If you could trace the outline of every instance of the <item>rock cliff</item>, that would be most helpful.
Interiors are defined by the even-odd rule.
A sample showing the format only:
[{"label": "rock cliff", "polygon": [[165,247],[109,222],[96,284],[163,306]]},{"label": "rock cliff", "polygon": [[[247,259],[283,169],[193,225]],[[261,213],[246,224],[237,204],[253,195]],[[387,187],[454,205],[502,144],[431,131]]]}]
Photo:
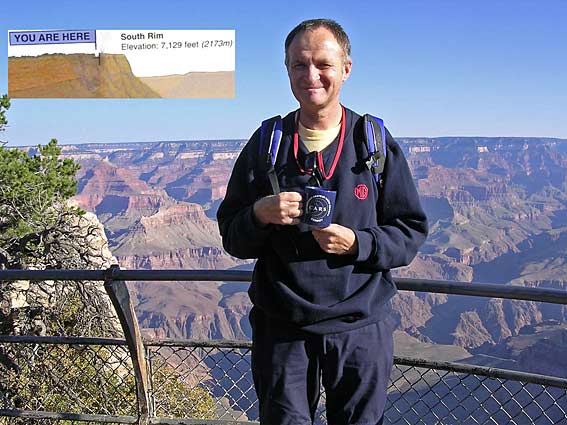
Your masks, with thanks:
[{"label": "rock cliff", "polygon": [[[121,334],[121,328],[116,315],[101,281],[27,281],[0,281],[0,329],[2,334],[19,335],[42,335],[65,334],[69,332],[76,332],[73,336],[115,336]],[[66,240],[65,244],[81,244],[81,260],[78,264],[76,260],[67,256],[71,251],[51,254],[55,256],[62,256],[59,260],[62,268],[78,268],[106,269],[117,262],[110,252],[103,227],[94,214],[88,213],[71,219],[70,225],[74,232],[74,238]],[[51,264],[41,258],[31,264],[31,268],[40,270],[50,268]]]}]

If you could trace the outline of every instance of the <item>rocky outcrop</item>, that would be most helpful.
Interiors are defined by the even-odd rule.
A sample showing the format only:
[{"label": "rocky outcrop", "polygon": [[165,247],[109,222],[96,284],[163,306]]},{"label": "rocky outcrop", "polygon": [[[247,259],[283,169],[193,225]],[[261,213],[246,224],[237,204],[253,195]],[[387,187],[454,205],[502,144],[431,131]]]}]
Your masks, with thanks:
[{"label": "rocky outcrop", "polygon": [[415,295],[415,293],[409,292],[399,292],[396,297],[393,298],[392,302],[398,318],[399,327],[414,335],[419,334],[415,329],[424,326],[433,315],[431,309],[431,304]]},{"label": "rocky outcrop", "polygon": [[475,311],[468,311],[460,314],[460,315],[457,327],[452,335],[454,336],[454,345],[470,348],[475,348],[486,343],[494,343],[489,333],[484,326],[477,312]]},{"label": "rocky outcrop", "polygon": [[[65,321],[62,317],[70,314],[67,310],[77,309],[82,301],[94,303],[83,306],[82,314],[84,319],[99,322],[98,331],[111,335],[121,333],[121,328],[116,315],[101,281],[66,282],[49,280],[39,281],[0,281],[0,333],[16,335],[45,335],[49,332],[63,332],[54,322]],[[110,252],[103,227],[94,214],[88,212],[83,215],[74,217],[69,224],[74,230],[75,239],[69,239],[68,243],[81,244],[81,263],[77,263],[71,258],[60,258],[62,268],[73,268],[77,266],[82,268],[105,269],[116,263],[116,259]],[[41,270],[51,265],[42,262],[40,257],[30,268]],[[100,316],[88,319],[91,313]],[[76,329],[88,332],[89,328]]]},{"label": "rocky outcrop", "polygon": [[165,269],[227,269],[243,263],[226,254],[222,248],[222,244],[216,223],[206,216],[201,206],[196,204],[184,204],[180,203],[167,207],[163,207],[156,213],[150,216],[140,218],[123,236],[116,238],[113,249],[121,265],[126,268]]},{"label": "rocky outcrop", "polygon": [[[504,306],[505,301],[501,299],[489,299],[480,312],[480,317],[483,317],[483,326],[490,335],[493,341],[499,342],[507,338],[513,334],[513,330],[517,331],[517,323],[509,324],[507,319],[509,318],[505,311]],[[478,347],[479,340],[475,343]],[[510,329],[510,325],[512,326],[512,330]]]}]

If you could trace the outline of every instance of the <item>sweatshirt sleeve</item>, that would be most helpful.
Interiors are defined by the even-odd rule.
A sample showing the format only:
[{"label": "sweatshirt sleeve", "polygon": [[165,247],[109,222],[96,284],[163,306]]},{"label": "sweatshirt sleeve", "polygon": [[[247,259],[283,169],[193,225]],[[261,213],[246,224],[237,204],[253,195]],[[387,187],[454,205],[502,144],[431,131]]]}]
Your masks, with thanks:
[{"label": "sweatshirt sleeve", "polygon": [[259,197],[254,179],[254,165],[257,157],[254,153],[258,145],[259,133],[257,130],[242,150],[234,166],[227,188],[226,195],[217,212],[217,219],[224,248],[229,254],[242,259],[258,258],[268,237],[274,229],[272,225],[262,227],[258,224],[253,216],[253,204]]},{"label": "sweatshirt sleeve", "polygon": [[418,248],[424,243],[428,233],[428,224],[426,216],[421,206],[418,194],[407,162],[400,147],[387,131],[387,152],[385,168],[381,176],[383,183],[383,187],[379,188],[379,198],[377,206],[377,226],[355,231],[358,244],[358,253],[356,261],[376,270],[386,270],[407,265],[411,262],[417,253]]}]

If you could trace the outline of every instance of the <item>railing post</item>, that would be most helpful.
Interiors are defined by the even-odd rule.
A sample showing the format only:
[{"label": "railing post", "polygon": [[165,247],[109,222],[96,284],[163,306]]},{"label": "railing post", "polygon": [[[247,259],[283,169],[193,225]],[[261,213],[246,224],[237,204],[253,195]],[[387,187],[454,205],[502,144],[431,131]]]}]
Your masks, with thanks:
[{"label": "railing post", "polygon": [[120,270],[119,265],[112,265],[109,269],[105,270],[105,280],[104,287],[110,298],[115,309],[124,333],[125,338],[131,357],[136,382],[137,396],[139,411],[139,418],[138,423],[141,425],[149,425],[150,408],[148,386],[148,376],[143,344],[138,322],[132,305],[127,287],[125,281],[115,280],[116,271]]}]

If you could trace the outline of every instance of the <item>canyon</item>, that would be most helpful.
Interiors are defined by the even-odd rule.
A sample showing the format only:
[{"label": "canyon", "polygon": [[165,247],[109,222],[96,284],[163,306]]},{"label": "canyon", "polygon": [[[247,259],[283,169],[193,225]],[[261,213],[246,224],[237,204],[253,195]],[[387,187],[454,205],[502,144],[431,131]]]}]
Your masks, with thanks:
[{"label": "canyon", "polygon": [[[394,271],[397,277],[452,280],[478,285],[486,283],[567,289],[567,139],[521,138],[448,137],[444,138],[401,138],[397,140],[405,153],[430,221],[430,236],[411,266]],[[74,200],[85,210],[94,212],[104,225],[112,252],[123,269],[251,269],[254,263],[235,259],[223,250],[215,219],[216,210],[225,193],[231,169],[246,140],[211,140],[207,141],[173,141],[120,144],[88,144],[63,146],[63,156],[74,159],[83,165],[78,175],[79,191]],[[396,335],[398,353],[435,352],[436,358],[537,372],[554,371],[565,377],[567,369],[558,367],[554,360],[567,354],[567,307],[558,305],[401,291],[395,300],[398,328]],[[141,326],[147,338],[249,339],[251,331],[246,317],[250,309],[246,283],[222,282],[130,282],[130,286]]]}]

